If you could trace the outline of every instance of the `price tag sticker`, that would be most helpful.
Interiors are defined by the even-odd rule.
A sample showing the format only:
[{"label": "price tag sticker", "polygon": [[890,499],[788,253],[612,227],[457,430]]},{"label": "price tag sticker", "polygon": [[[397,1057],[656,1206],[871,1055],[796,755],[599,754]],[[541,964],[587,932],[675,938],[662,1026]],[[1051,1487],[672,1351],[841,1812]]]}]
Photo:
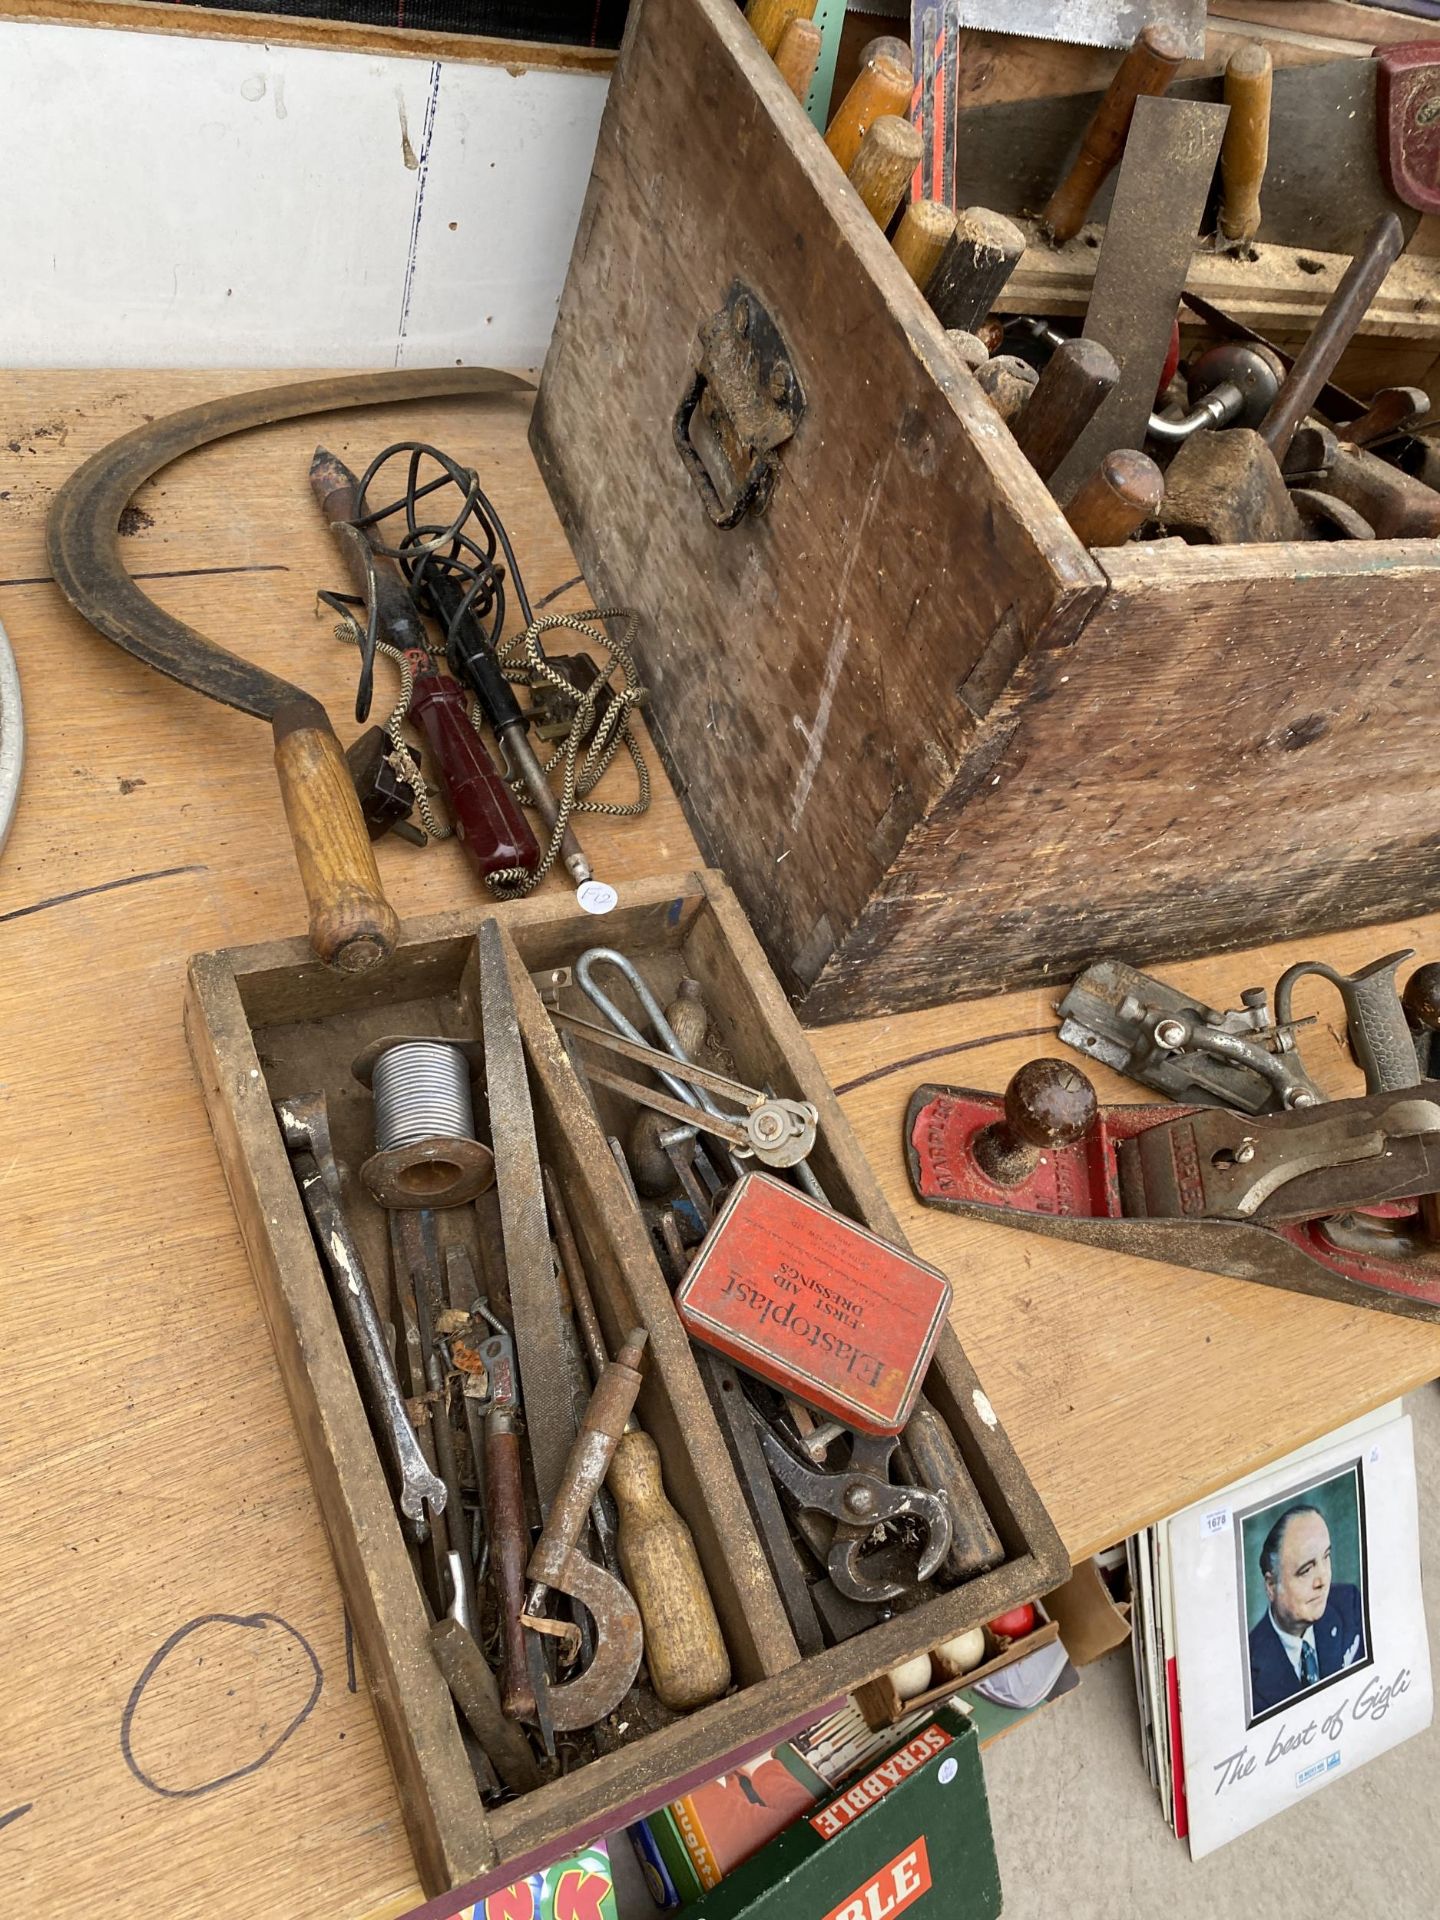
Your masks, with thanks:
[{"label": "price tag sticker", "polygon": [[1227,1506],[1211,1511],[1201,1517],[1202,1532],[1208,1536],[1220,1535],[1229,1529],[1232,1514]]},{"label": "price tag sticker", "polygon": [[612,911],[618,903],[618,893],[616,889],[603,881],[592,879],[581,884],[576,891],[576,902],[585,912],[595,915],[605,915]]}]

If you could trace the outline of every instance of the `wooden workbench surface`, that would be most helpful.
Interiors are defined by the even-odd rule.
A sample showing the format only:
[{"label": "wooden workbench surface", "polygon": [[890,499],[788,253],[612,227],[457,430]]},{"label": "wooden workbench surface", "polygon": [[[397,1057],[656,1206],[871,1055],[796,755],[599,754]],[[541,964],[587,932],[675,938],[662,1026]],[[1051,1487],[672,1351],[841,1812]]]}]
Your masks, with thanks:
[{"label": "wooden workbench surface", "polygon": [[[46,576],[43,521],[54,487],[88,452],[143,419],[211,394],[262,384],[256,376],[89,373],[10,376],[0,398],[0,613],[21,668],[28,738],[24,796],[0,872],[5,1022],[0,1094],[4,1251],[0,1629],[4,1737],[0,1741],[0,1876],[16,1912],[267,1916],[395,1914],[420,1899],[371,1709],[350,1660],[338,1589],[181,1034],[182,967],[192,951],[292,934],[304,921],[263,725],[169,685],[107,645],[72,614]],[[996,1086],[1054,1032],[1048,995],[1032,993],[818,1032],[815,1044],[916,1247],[953,1276],[959,1336],[1076,1558],[1440,1371],[1440,1330],[952,1219],[910,1202],[899,1145],[905,1100],[923,1078]],[[322,696],[347,737],[355,659],[314,611],[314,589],[342,583],[304,477],[317,430],[300,422],[190,457],[140,494],[127,556],[164,606]],[[322,436],[355,467],[401,432],[435,440],[476,466],[507,522],[537,601],[576,572],[526,448],[523,401],[335,416]],[[661,779],[644,821],[584,826],[598,871],[613,881],[686,868],[697,854],[675,801]],[[418,852],[392,840],[379,850],[383,877],[402,915],[475,898],[454,845]],[[1169,972],[1222,1006],[1299,955],[1287,947]],[[1342,967],[1404,944],[1440,952],[1439,918],[1330,938],[1322,951]],[[1339,1050],[1337,1005],[1315,992],[1308,1059],[1333,1092],[1356,1084]],[[1223,795],[1195,795],[1244,859],[1244,823],[1226,818]],[[555,605],[588,604],[574,585]]]}]

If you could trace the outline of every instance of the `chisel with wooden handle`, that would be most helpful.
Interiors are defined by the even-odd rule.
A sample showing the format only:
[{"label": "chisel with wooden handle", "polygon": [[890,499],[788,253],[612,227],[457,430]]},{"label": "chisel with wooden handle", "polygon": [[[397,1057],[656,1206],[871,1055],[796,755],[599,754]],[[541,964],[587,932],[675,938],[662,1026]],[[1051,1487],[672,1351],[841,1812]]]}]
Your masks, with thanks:
[{"label": "chisel with wooden handle", "polygon": [[1143,523],[1156,515],[1164,495],[1164,480],[1156,463],[1140,451],[1123,449],[1107,453],[1094,474],[1077,489],[1066,510],[1067,522],[1086,547],[1108,547],[1123,544]]},{"label": "chisel with wooden handle", "polygon": [[786,28],[792,20],[797,18],[808,19],[814,12],[815,0],[749,0],[746,10],[746,18],[767,52],[773,57],[776,53]]},{"label": "chisel with wooden handle", "polygon": [[1273,74],[1273,58],[1265,46],[1253,42],[1233,53],[1226,67],[1223,98],[1230,111],[1221,151],[1222,203],[1219,218],[1219,234],[1226,247],[1238,247],[1254,239],[1261,222],[1261,191],[1268,160]]},{"label": "chisel with wooden handle", "polygon": [[1170,28],[1156,23],[1143,29],[1120,65],[1084,135],[1080,151],[1062,183],[1056,188],[1041,216],[1041,225],[1057,245],[1065,243],[1081,230],[1099,188],[1116,165],[1124,148],[1138,97],[1164,95],[1184,58],[1183,40]]},{"label": "chisel with wooden handle", "polygon": [[920,290],[925,292],[937,268],[947,242],[955,228],[957,216],[954,210],[935,200],[918,200],[911,203],[904,212],[892,243],[897,258]]},{"label": "chisel with wooden handle", "polygon": [[1025,250],[1025,234],[1011,221],[984,208],[972,207],[959,214],[925,294],[945,329],[975,331],[996,302]]},{"label": "chisel with wooden handle", "polygon": [[864,136],[849,171],[850,181],[881,228],[887,227],[898,208],[922,151],[921,134],[910,122],[896,115],[882,115],[872,122]]},{"label": "chisel with wooden handle", "polygon": [[812,86],[822,47],[822,34],[812,20],[795,16],[787,22],[773,56],[776,66],[787,86],[799,101],[805,101]]},{"label": "chisel with wooden handle", "polygon": [[913,81],[911,69],[886,53],[876,55],[863,67],[833,116],[826,131],[825,143],[842,169],[848,173],[866,132],[874,121],[883,115],[906,116],[909,110]]},{"label": "chisel with wooden handle", "polygon": [[1082,337],[1068,340],[1056,347],[1012,430],[1020,448],[1042,479],[1049,480],[1120,375],[1115,357],[1101,342]]}]

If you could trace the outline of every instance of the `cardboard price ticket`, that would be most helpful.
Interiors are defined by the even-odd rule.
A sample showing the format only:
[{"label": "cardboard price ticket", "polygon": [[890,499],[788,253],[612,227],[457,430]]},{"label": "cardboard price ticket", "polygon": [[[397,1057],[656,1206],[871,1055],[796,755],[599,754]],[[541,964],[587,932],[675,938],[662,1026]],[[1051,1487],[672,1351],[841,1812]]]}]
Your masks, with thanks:
[{"label": "cardboard price ticket", "polygon": [[905,1427],[951,1302],[951,1284],[938,1270],[768,1175],[744,1175],[715,1219],[675,1297],[681,1320],[693,1338],[853,1429],[876,1434],[896,1433]]}]

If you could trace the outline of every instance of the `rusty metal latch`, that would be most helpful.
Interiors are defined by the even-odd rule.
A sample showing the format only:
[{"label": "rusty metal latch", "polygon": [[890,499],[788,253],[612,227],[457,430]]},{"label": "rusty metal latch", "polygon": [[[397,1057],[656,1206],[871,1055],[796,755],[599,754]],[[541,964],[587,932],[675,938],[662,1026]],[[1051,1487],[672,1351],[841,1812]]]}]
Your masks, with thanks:
[{"label": "rusty metal latch", "polygon": [[[793,435],[805,410],[805,396],[784,341],[769,313],[752,290],[736,278],[722,307],[702,324],[697,372],[674,417],[675,442],[714,524],[723,530],[735,527],[748,515],[765,513],[780,469],[776,450]],[[709,465],[692,435],[695,427],[710,458]],[[711,468],[716,467],[730,499],[724,498]]]}]

